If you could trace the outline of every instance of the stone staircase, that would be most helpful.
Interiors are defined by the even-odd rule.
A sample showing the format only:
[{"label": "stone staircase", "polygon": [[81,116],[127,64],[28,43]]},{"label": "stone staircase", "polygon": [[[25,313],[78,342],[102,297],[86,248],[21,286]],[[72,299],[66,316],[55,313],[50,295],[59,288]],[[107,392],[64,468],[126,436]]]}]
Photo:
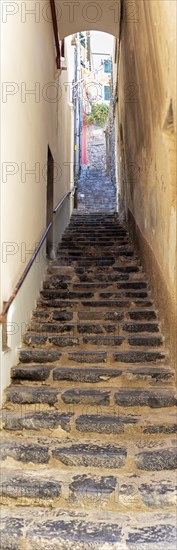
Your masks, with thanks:
[{"label": "stone staircase", "polygon": [[1,549],[6,550],[71,550],[176,550],[177,540],[175,506],[176,484],[176,402],[174,372],[165,349],[157,313],[154,307],[148,283],[124,224],[120,223],[117,214],[99,213],[92,214],[74,213],[59,246],[57,260],[50,263],[37,306],[19,353],[19,363],[12,368],[10,387],[5,391],[5,403],[2,411],[1,470]]}]

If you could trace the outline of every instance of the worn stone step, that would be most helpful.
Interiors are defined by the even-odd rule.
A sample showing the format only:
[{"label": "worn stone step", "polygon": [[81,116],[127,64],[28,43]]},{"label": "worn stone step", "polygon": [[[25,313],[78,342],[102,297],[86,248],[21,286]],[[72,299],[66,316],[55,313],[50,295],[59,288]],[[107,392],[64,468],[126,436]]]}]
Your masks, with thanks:
[{"label": "worn stone step", "polygon": [[70,237],[77,242],[77,237],[81,242],[85,237],[89,243],[92,239],[102,238],[100,239],[104,240],[108,240],[106,239],[125,237],[127,236],[127,232],[124,231],[119,228],[108,228],[110,227],[102,228],[104,227],[97,228],[93,228],[85,227],[81,226],[81,227],[66,229],[65,233],[65,237]]},{"label": "worn stone step", "polygon": [[61,389],[57,387],[50,386],[36,385],[29,386],[15,384],[17,385],[11,385],[5,392],[6,402],[26,404],[45,403],[50,406],[57,406],[60,401],[65,404],[88,404],[92,406],[102,405],[108,407],[111,403],[111,394],[113,399],[113,403],[121,407],[146,407],[153,408],[172,407],[177,405],[177,400],[175,391],[171,388],[167,390],[160,387],[153,389],[140,389],[132,388],[115,390],[117,388],[99,389],[95,389],[94,387],[82,388]]},{"label": "worn stone step", "polygon": [[30,325],[30,332],[33,331],[39,333],[53,334],[57,333],[58,334],[62,333],[61,334],[65,333],[65,334],[69,333],[73,334],[77,332],[77,323],[69,324],[61,323],[63,324],[57,323],[48,322],[42,323],[44,322],[39,323],[35,321],[32,321]]},{"label": "worn stone step", "polygon": [[41,432],[51,436],[52,432],[56,432],[60,435],[66,436],[66,432],[79,437],[85,437],[88,432],[92,437],[96,434],[103,434],[105,438],[117,438],[117,434],[134,438],[151,436],[153,438],[163,437],[163,439],[169,438],[172,434],[176,435],[177,431],[177,426],[176,413],[167,408],[163,414],[161,409],[156,409],[156,414],[154,420],[154,414],[151,410],[139,413],[131,412],[120,412],[118,408],[111,406],[110,410],[106,410],[99,406],[96,413],[90,408],[80,412],[77,406],[73,412],[64,412],[53,410],[31,410],[29,405],[29,411],[27,407],[16,410],[3,409],[1,415],[2,428],[7,431],[12,432]]},{"label": "worn stone step", "polygon": [[45,403],[50,406],[56,406],[58,405],[60,398],[63,404],[88,404],[92,406],[101,405],[107,407],[110,403],[110,391],[102,389],[96,390],[94,388],[86,389],[67,389],[62,391],[57,387],[39,385],[37,386],[11,385],[5,392],[5,397],[7,402],[14,403],[26,404]]},{"label": "worn stone step", "polygon": [[150,348],[162,346],[163,341],[161,336],[150,336],[145,334],[138,336],[119,336],[104,336],[97,334],[94,336],[86,335],[82,335],[73,336],[72,334],[69,336],[64,334],[60,335],[54,335],[43,333],[37,333],[28,331],[24,337],[24,343],[33,346],[47,346],[51,344],[56,347],[62,348],[69,347],[76,347],[84,345],[91,346],[109,346],[109,348],[123,345],[137,347],[146,347]]},{"label": "worn stone step", "polygon": [[[67,347],[78,346],[84,344],[90,344],[102,346],[106,345],[113,346],[120,346],[124,342],[124,338],[120,336],[112,337],[113,336],[106,337],[108,336],[79,336],[75,337],[63,335],[61,336],[57,336],[42,334],[36,334],[32,332],[27,332],[24,338],[25,344],[36,345],[44,345],[53,344],[54,346],[58,346],[62,348]],[[140,345],[142,344],[137,344]]]},{"label": "worn stone step", "polygon": [[177,395],[174,389],[170,388],[170,390],[160,388],[154,389],[147,389],[143,390],[134,388],[129,388],[127,389],[120,389],[115,395],[115,402],[117,406],[124,407],[139,407],[143,406],[153,408],[160,408],[173,407],[177,405]]},{"label": "worn stone step", "polygon": [[[108,266],[108,273],[109,271],[112,275],[114,272],[114,271],[118,273],[119,274],[129,274],[142,273],[140,266],[136,265],[132,262],[132,264],[128,263],[127,265],[119,265],[121,264],[114,266],[114,264],[110,270]],[[81,274],[88,274],[88,265],[85,269],[84,266],[77,266],[75,267],[75,271],[78,275]],[[99,266],[97,266],[97,271],[95,275],[103,275],[101,268],[99,271]],[[105,274],[107,277],[107,271],[105,268]]]},{"label": "worn stone step", "polygon": [[89,389],[66,389],[62,391],[56,387],[48,386],[19,386],[15,385],[6,390],[6,396],[7,402],[21,404],[29,404],[44,403],[48,406],[53,406],[58,408],[60,402],[66,405],[69,404],[74,404],[83,405],[87,404],[91,407],[99,406],[101,405],[106,407],[110,405],[110,400],[111,394],[114,399],[114,403],[120,407],[146,407],[153,408],[172,407],[176,405],[176,396],[173,390],[164,390],[161,388],[140,390],[133,388],[126,390],[121,389],[117,393],[110,388],[110,390],[96,390],[92,387]]},{"label": "worn stone step", "polygon": [[[157,323],[157,316],[155,311],[148,309],[143,311],[138,309],[135,311],[131,310],[107,311],[101,310],[93,311],[85,310],[77,311],[76,314],[78,321],[110,321],[116,323],[125,320],[131,320],[137,322],[148,322],[150,326],[153,320],[152,326],[155,320]],[[37,308],[33,313],[32,323],[52,323],[56,321],[60,323],[73,322],[74,312],[72,311],[63,310],[63,311],[55,309],[53,311],[48,309],[43,309]]]},{"label": "worn stone step", "polygon": [[130,333],[135,333],[150,332],[154,333],[159,332],[159,325],[156,321],[156,323],[149,322],[147,323],[140,321],[142,322],[136,323],[138,322],[132,322],[124,323],[122,326],[123,331]]},{"label": "worn stone step", "polygon": [[[97,236],[99,233],[99,235],[96,240],[96,238],[94,234],[91,235],[91,239],[95,238],[96,241],[98,239],[101,244],[104,243],[106,244],[108,239],[108,244],[110,244],[113,240],[113,244],[118,243],[122,243],[131,244],[132,246],[132,242],[128,235],[126,234],[122,231],[117,232],[115,238],[110,237],[108,233],[107,238],[105,238],[105,234],[106,228],[103,235],[101,231],[96,230]],[[82,247],[84,246],[83,237],[85,241],[85,233],[82,233],[82,229],[81,228],[81,233],[77,231],[78,237],[77,241],[73,236],[72,232],[64,233],[62,239],[59,244],[59,248],[62,245],[67,245],[67,248],[71,248],[71,244],[73,244],[76,248],[78,247]],[[89,237],[88,242],[90,242],[90,238]]]},{"label": "worn stone step", "polygon": [[[118,259],[114,256],[107,258],[99,259],[95,256],[96,257],[84,258],[78,258],[73,259],[73,258],[68,256],[64,256],[60,254],[59,256],[58,254],[58,262],[61,262],[63,266],[64,265],[72,265],[76,267],[79,266],[83,268],[87,268],[87,269],[95,267],[96,269],[100,270],[103,268],[105,269],[111,267],[118,262]],[[126,253],[126,254],[122,252],[118,255],[123,258],[125,257],[123,256],[130,257],[135,261],[136,257],[133,252]]]},{"label": "worn stone step", "polygon": [[102,468],[104,472],[110,469],[115,471],[120,468],[125,472],[130,473],[141,472],[168,471],[175,470],[177,465],[177,452],[175,439],[157,440],[152,442],[148,439],[140,439],[134,440],[124,439],[120,440],[119,444],[114,442],[109,443],[95,440],[82,439],[81,442],[72,438],[68,439],[50,438],[43,436],[37,438],[32,437],[18,436],[15,437],[11,435],[11,437],[3,437],[1,440],[0,454],[2,462],[8,466],[9,459],[13,459],[16,463],[26,464],[30,463],[35,464],[48,464],[48,466],[58,465],[71,468],[79,467]]},{"label": "worn stone step", "polygon": [[77,299],[81,299],[80,300],[84,298],[90,299],[94,297],[94,293],[92,292],[82,291],[84,292],[68,291],[70,290],[65,291],[54,289],[56,290],[51,289],[49,290],[45,290],[45,289],[41,291],[41,296],[44,298],[50,299],[55,299],[59,298],[64,299],[64,298],[73,300]]},{"label": "worn stone step", "polygon": [[[91,270],[86,272],[81,273],[77,272],[77,282],[75,277],[75,283],[73,278],[72,284],[79,284],[85,290],[87,283],[93,287],[93,284],[97,288],[99,283],[104,283],[102,284],[108,285],[116,289],[116,283],[124,282],[125,281],[129,282],[131,281],[136,282],[140,281],[145,281],[145,277],[142,272],[126,273],[114,273],[109,270],[107,272]],[[77,271],[77,266],[75,270]]]},{"label": "worn stone step", "polygon": [[55,460],[58,464],[68,466],[78,466],[98,468],[102,467],[108,469],[120,468],[125,465],[127,458],[127,451],[124,445],[107,444],[103,445],[97,442],[93,443],[86,441],[82,443],[72,440],[60,441],[59,439],[53,440],[41,437],[34,441],[34,438],[17,438],[2,438],[1,443],[0,452],[1,460],[4,461],[8,458],[12,458],[17,462],[39,464],[47,464],[51,463]]},{"label": "worn stone step", "polygon": [[33,310],[33,319],[35,319],[34,323],[35,321],[36,323],[36,319],[39,319],[43,321],[41,322],[47,321],[45,322],[51,321],[49,322],[56,321],[65,323],[73,320],[73,312],[68,311],[64,310],[63,311],[59,310],[58,311],[56,310],[51,311],[37,308],[34,312]]},{"label": "worn stone step", "polygon": [[35,348],[37,349],[31,348],[21,348],[19,352],[19,360],[23,363],[49,363],[58,362],[61,357],[61,353],[56,350],[50,349],[43,349]]},{"label": "worn stone step", "polygon": [[20,506],[33,503],[33,506],[47,506],[52,505],[53,509],[62,502],[70,508],[77,508],[83,504],[83,505],[97,509],[98,505],[100,510],[106,507],[108,511],[122,508],[129,509],[133,503],[135,510],[139,508],[147,510],[156,508],[168,511],[171,506],[175,505],[175,501],[177,493],[177,484],[175,475],[172,471],[165,481],[162,473],[140,474],[133,480],[131,475],[106,475],[101,476],[95,475],[90,472],[83,474],[78,473],[74,475],[70,474],[66,471],[59,472],[53,469],[49,472],[41,470],[36,472],[27,468],[26,472],[20,470],[6,469],[1,469],[0,492],[0,496],[1,504],[6,505],[8,501],[12,503],[16,503]]},{"label": "worn stone step", "polygon": [[43,382],[48,381],[51,383],[57,381],[69,381],[85,383],[89,382],[94,384],[99,383],[107,383],[113,379],[119,383],[122,379],[130,383],[135,381],[137,382],[141,380],[145,382],[147,381],[153,382],[164,381],[165,383],[174,379],[174,371],[171,369],[166,367],[153,365],[151,366],[135,366],[113,368],[111,364],[106,368],[92,367],[88,368],[84,367],[79,368],[66,366],[64,367],[60,366],[60,367],[45,365],[28,365],[22,364],[11,368],[11,377],[13,381],[39,381]]},{"label": "worn stone step", "polygon": [[131,311],[125,309],[117,311],[105,311],[105,312],[101,310],[95,311],[78,311],[77,315],[80,320],[100,320],[104,319],[106,321],[120,322],[121,321],[125,318],[131,319],[137,321],[153,321],[157,319],[157,316],[155,311],[151,310],[146,310],[142,311],[137,308],[137,310]]},{"label": "worn stone step", "polygon": [[78,225],[74,228],[71,224],[65,231],[65,236],[69,236],[71,235],[73,239],[77,234],[79,238],[82,239],[82,236],[87,236],[89,240],[94,237],[98,235],[104,238],[115,236],[126,236],[127,232],[119,227],[118,226],[112,227],[112,225],[104,227],[105,226],[95,227],[91,226],[93,225],[87,226],[87,227],[82,224],[81,225],[77,224]]},{"label": "worn stone step", "polygon": [[127,515],[124,510],[120,514],[117,519],[117,512],[110,512],[109,516],[103,512],[85,512],[81,511],[75,512],[68,512],[62,509],[50,510],[43,509],[38,507],[30,508],[26,507],[17,509],[4,507],[2,511],[1,539],[4,550],[10,548],[14,550],[18,550],[25,540],[25,550],[43,549],[50,550],[54,548],[58,550],[117,550],[119,544],[120,550],[130,550],[141,549],[145,544],[146,550],[176,550],[176,538],[177,534],[175,514],[168,512],[164,518],[164,513],[146,512],[129,512]]},{"label": "worn stone step", "polygon": [[149,336],[145,334],[146,335],[138,336],[134,336],[128,337],[128,339],[121,336],[83,336],[83,340],[84,344],[89,344],[102,346],[120,346],[124,343],[127,343],[131,346],[136,346],[136,347],[140,346],[153,348],[151,347],[158,347],[162,345],[162,337],[160,336]]},{"label": "worn stone step", "polygon": [[114,353],[102,351],[76,351],[68,351],[68,360],[73,361],[77,363],[102,363],[106,362],[111,359],[113,361],[121,363],[140,363],[144,364],[147,363],[151,363],[164,360],[166,356],[164,352],[155,351],[141,351],[137,350],[127,351],[118,352]]},{"label": "worn stone step", "polygon": [[[148,412],[139,414],[134,412],[125,414],[120,413],[119,409],[115,410],[112,407],[107,416],[104,412],[100,410],[100,414],[89,414],[75,415],[75,424],[78,431],[85,434],[88,432],[91,434],[95,433],[104,434],[104,438],[107,434],[110,436],[119,434],[132,434],[132,438],[139,435],[143,436],[151,434],[157,436],[163,433],[163,438],[166,436],[177,433],[177,428],[176,413],[168,414],[166,410],[164,421],[162,418],[162,411],[157,409],[155,423],[154,420],[154,414],[153,416]],[[11,423],[16,421],[10,419]]]},{"label": "worn stone step", "polygon": [[5,430],[18,432],[25,431],[23,430],[29,431],[40,432],[40,430],[45,431],[50,433],[54,430],[58,430],[64,434],[69,433],[71,429],[73,422],[74,412],[63,412],[52,410],[33,411],[29,410],[14,411],[10,411],[7,409],[3,409],[1,416],[2,426]]},{"label": "worn stone step", "polygon": [[[120,256],[125,256],[130,257],[134,256],[134,251],[132,247],[128,246],[121,246],[117,245],[116,247],[109,247],[105,250],[104,248],[104,255],[102,250],[102,256],[98,256],[98,250],[94,250],[94,251],[87,247],[87,254],[86,256],[85,246],[83,250],[84,251],[75,251],[67,250],[64,248],[58,248],[57,253],[57,258],[60,258],[68,260],[68,259],[74,262],[77,261],[83,261],[83,263],[86,261],[95,261],[99,263],[101,261],[105,260],[110,260],[118,258]],[[100,249],[99,247],[99,251],[100,253]]]},{"label": "worn stone step", "polygon": [[[33,321],[30,327],[30,331],[49,333],[56,333],[89,334],[103,334],[118,333],[119,330],[121,330],[121,325],[117,323],[115,324],[101,323],[103,324],[97,323],[78,323],[68,324],[50,323],[44,322],[38,323]],[[136,326],[134,331],[136,333]],[[123,325],[122,329],[125,326]]]},{"label": "worn stone step", "polygon": [[[89,241],[88,245],[89,249],[89,253],[94,253],[99,252],[105,253],[114,251],[114,252],[118,251],[119,247],[132,246],[128,238],[116,238],[116,240],[107,239],[107,241],[103,241],[98,239],[93,241]],[[59,245],[57,250],[62,253],[63,252],[70,255],[78,255],[82,254],[85,255],[85,245],[83,241],[74,242],[74,240],[68,239],[63,239]]]},{"label": "worn stone step", "polygon": [[73,323],[71,324],[47,322],[38,322],[33,320],[30,325],[30,330],[38,333],[42,332],[50,334],[53,333],[88,334],[113,334],[126,333],[155,333],[159,332],[159,327],[158,323],[154,323],[150,322],[146,323],[140,322],[141,323],[131,322],[123,323],[119,321],[115,318],[115,323],[93,323]]},{"label": "worn stone step", "polygon": [[89,300],[93,299],[95,295],[101,299],[99,300],[106,300],[110,299],[110,300],[114,299],[116,300],[124,298],[132,298],[136,299],[143,298],[148,298],[148,292],[146,291],[132,290],[134,291],[126,291],[120,290],[119,292],[115,291],[109,292],[98,292],[98,294],[93,292],[83,291],[78,292],[76,291],[71,291],[55,290],[51,289],[49,290],[42,290],[40,295],[44,298],[53,300],[56,299],[77,300],[77,299],[81,300],[85,299]]},{"label": "worn stone step", "polygon": [[57,308],[73,310],[77,311],[83,308],[86,309],[93,308],[97,309],[102,308],[109,309],[126,308],[128,309],[132,307],[133,311],[135,307],[139,308],[150,308],[154,305],[151,300],[141,299],[134,297],[132,301],[122,297],[118,300],[110,300],[112,299],[106,300],[99,300],[95,299],[94,301],[90,300],[89,301],[81,300],[83,301],[74,300],[70,300],[64,299],[66,300],[56,299],[47,299],[41,297],[38,301],[38,307]]},{"label": "worn stone step", "polygon": [[[111,273],[103,274],[102,272],[98,273],[98,272],[93,274],[92,272],[83,274],[81,273],[77,275],[77,276],[79,283],[74,284],[78,284],[83,288],[89,285],[91,287],[90,285],[93,285],[98,288],[97,284],[103,284],[107,285],[107,284],[111,285],[117,282],[123,281],[127,281],[131,278],[129,274],[125,274],[119,273],[121,274],[115,274],[111,275]],[[138,277],[141,275],[133,274],[132,277]],[[102,283],[100,283],[100,281],[105,281]]]},{"label": "worn stone step", "polygon": [[137,281],[115,282],[113,286],[110,281],[106,282],[97,282],[71,283],[72,284],[60,282],[56,279],[49,279],[43,283],[43,290],[65,290],[69,292],[86,292],[95,291],[99,292],[100,289],[110,289],[113,293],[118,289],[120,290],[137,289],[139,290],[147,288],[147,283],[139,280]]},{"label": "worn stone step", "polygon": [[93,308],[98,309],[102,307],[106,309],[129,308],[133,309],[137,306],[139,308],[151,307],[153,304],[151,300],[142,299],[136,298],[133,299],[133,303],[129,300],[125,298],[122,298],[118,300],[99,300],[95,299],[94,301],[89,300],[89,301],[82,300],[82,301],[75,300],[71,300],[49,299],[43,298],[41,297],[38,301],[38,307],[40,308],[41,306],[49,308],[59,308],[68,310],[68,308],[76,311],[82,308]]},{"label": "worn stone step", "polygon": [[151,351],[145,351],[133,350],[135,351],[120,352],[116,352],[113,357],[115,362],[132,363],[140,363],[140,362],[144,363],[160,361],[160,360],[165,359],[165,353],[163,350],[162,352],[156,351],[157,352]]},{"label": "worn stone step", "polygon": [[79,340],[79,337],[66,336],[64,335],[60,336],[56,335],[36,334],[32,332],[27,332],[24,337],[24,343],[33,346],[45,346],[52,345],[55,347],[63,348],[68,347],[78,347],[82,342],[80,338]]},{"label": "worn stone step", "polygon": [[155,311],[151,310],[147,310],[141,311],[142,310],[138,310],[136,311],[130,311],[129,313],[130,319],[137,321],[143,321],[148,320],[148,321],[157,319],[157,315]]}]

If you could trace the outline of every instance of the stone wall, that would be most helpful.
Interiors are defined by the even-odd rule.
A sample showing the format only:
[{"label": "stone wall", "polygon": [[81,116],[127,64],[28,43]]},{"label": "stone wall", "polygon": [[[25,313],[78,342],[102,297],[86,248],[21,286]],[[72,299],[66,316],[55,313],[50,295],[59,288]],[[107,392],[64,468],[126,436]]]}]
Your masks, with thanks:
[{"label": "stone wall", "polygon": [[177,195],[175,166],[176,148],[176,60],[175,56],[176,48],[176,3],[172,0],[136,0],[136,8],[128,12],[126,8],[122,10],[120,52],[116,54],[119,61],[118,86],[118,103],[116,116],[118,120],[118,156],[120,195],[136,241],[141,251],[143,260],[154,290],[157,307],[164,322],[168,346],[172,357],[176,358],[176,266],[177,262],[176,249],[176,213]]},{"label": "stone wall", "polygon": [[110,109],[108,121],[106,127],[105,136],[106,134],[106,171],[112,182],[116,185],[116,178],[115,157],[115,134],[114,113],[114,109],[113,98],[110,104]]}]

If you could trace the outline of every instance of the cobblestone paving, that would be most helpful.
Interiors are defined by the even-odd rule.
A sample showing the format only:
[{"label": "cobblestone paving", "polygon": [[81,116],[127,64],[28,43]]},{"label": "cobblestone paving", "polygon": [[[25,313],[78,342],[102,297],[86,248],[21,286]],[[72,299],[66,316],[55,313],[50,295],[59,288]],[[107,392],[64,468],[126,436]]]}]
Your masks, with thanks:
[{"label": "cobblestone paving", "polygon": [[116,211],[116,187],[106,175],[104,171],[94,170],[85,170],[81,175],[78,185],[78,211],[89,212],[100,212],[98,211],[112,212]]}]

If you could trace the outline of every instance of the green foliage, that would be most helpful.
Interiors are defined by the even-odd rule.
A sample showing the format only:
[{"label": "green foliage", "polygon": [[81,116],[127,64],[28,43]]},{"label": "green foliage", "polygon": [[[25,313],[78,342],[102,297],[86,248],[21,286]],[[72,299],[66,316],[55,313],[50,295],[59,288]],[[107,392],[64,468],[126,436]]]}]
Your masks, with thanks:
[{"label": "green foliage", "polygon": [[107,120],[109,113],[109,106],[105,104],[93,104],[91,114],[90,114],[86,116],[86,120],[87,124],[96,124],[94,125],[104,126]]}]

